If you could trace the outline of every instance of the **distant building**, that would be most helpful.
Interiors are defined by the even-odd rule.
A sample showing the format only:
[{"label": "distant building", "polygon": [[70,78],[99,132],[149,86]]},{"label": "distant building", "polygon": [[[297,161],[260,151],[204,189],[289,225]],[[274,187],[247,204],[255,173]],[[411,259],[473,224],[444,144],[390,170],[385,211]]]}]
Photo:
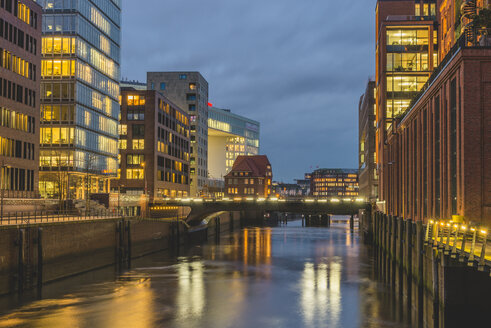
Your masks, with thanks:
[{"label": "distant building", "polygon": [[312,173],[311,180],[311,195],[317,197],[353,197],[359,195],[358,174],[358,170],[354,169],[318,169]]},{"label": "distant building", "polygon": [[359,178],[360,196],[372,201],[376,201],[378,193],[378,177],[376,167],[376,117],[375,96],[374,92],[375,88],[375,81],[369,81],[365,92],[361,97],[359,103]]},{"label": "distant building", "polygon": [[258,155],[259,147],[260,123],[233,113],[227,109],[221,109],[214,107],[210,107],[208,114],[208,160],[209,178],[212,180],[223,180],[223,178],[232,168],[235,161],[238,156],[249,156]]},{"label": "distant building", "polygon": [[197,196],[202,194],[206,186],[208,177],[208,83],[202,75],[198,72],[149,72],[147,75],[147,89],[158,91],[179,107],[187,112],[190,118],[191,133],[190,162],[190,196]]},{"label": "distant building", "polygon": [[7,0],[0,2],[0,155],[0,187],[5,197],[14,198],[37,197],[38,191],[39,151],[39,123],[40,119],[39,100],[39,93],[41,78],[41,25],[42,7],[30,0],[19,1]]},{"label": "distant building", "polygon": [[231,171],[225,176],[225,192],[227,196],[234,197],[236,196],[241,197],[253,196],[266,197],[270,196],[272,192],[272,167],[266,155],[257,155],[255,156],[240,156],[236,159]]},{"label": "distant building", "polygon": [[189,157],[190,137],[189,116],[182,110],[159,93],[153,90],[143,91],[123,87],[121,94],[122,101],[121,112],[121,121],[119,127],[119,145],[120,153],[119,157],[120,167],[118,174],[119,179],[115,181],[113,188],[120,188],[122,192],[132,194],[144,194],[148,196],[150,203],[159,198],[170,197],[189,197]]},{"label": "distant building", "polygon": [[304,196],[310,195],[311,181],[311,173],[305,173],[304,178],[305,179],[297,179],[295,180],[297,184],[301,187],[303,197]]},{"label": "distant building", "polygon": [[132,88],[136,90],[139,90],[144,91],[142,90],[147,90],[147,84],[145,83],[134,80],[130,81],[131,80],[122,80],[120,83],[121,88]]},{"label": "distant building", "polygon": [[302,187],[297,184],[291,184],[279,182],[273,182],[273,188],[272,186],[273,191],[273,195],[284,198],[293,197],[298,197],[303,195]]}]

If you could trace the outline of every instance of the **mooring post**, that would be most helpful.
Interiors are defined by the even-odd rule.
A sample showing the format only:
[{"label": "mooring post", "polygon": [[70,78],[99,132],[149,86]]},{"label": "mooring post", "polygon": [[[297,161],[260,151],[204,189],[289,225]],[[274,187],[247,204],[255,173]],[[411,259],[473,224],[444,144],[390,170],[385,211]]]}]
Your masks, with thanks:
[{"label": "mooring post", "polygon": [[41,287],[43,282],[43,237],[43,228],[38,228],[37,245],[37,283],[38,287]]},{"label": "mooring post", "polygon": [[127,222],[126,220],[126,225],[127,249],[127,258],[128,268],[130,268],[131,264],[131,255],[132,251],[131,246],[132,248],[131,239],[131,227],[129,219]]},{"label": "mooring post", "polygon": [[18,259],[18,290],[21,294],[23,292],[24,286],[25,277],[24,277],[25,255],[25,230],[20,228],[19,233],[18,242],[19,246]]}]

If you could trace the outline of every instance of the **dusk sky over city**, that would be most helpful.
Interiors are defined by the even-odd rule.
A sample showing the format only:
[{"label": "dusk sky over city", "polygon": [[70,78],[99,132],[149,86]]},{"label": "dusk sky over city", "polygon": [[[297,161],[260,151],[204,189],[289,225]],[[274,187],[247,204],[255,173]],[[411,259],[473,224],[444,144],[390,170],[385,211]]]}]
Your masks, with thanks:
[{"label": "dusk sky over city", "polygon": [[200,71],[209,83],[209,100],[217,107],[228,109],[261,122],[261,136],[260,153],[268,155],[273,167],[275,180],[291,181],[318,167],[357,168],[358,116],[358,100],[365,89],[368,78],[374,75],[374,21],[375,1],[357,0],[332,1],[310,0],[251,0],[247,1],[213,0],[204,1],[192,0],[124,1],[122,38],[122,75],[123,79],[146,81],[146,71]]}]

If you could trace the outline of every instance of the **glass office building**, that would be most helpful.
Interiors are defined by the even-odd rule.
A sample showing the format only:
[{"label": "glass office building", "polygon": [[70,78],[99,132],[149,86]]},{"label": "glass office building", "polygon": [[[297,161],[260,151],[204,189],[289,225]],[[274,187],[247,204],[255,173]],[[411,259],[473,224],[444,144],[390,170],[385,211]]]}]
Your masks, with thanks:
[{"label": "glass office building", "polygon": [[231,113],[229,109],[222,109],[214,107],[210,107],[208,113],[208,143],[209,147],[208,152],[209,178],[212,180],[223,180],[223,177],[231,170],[236,159],[240,155],[250,156],[259,154],[260,123],[236,114]]},{"label": "glass office building", "polygon": [[42,25],[43,31],[42,50],[41,117],[40,192],[43,197],[78,199],[86,198],[89,193],[108,193],[111,178],[115,178],[117,173],[119,100],[120,90],[120,44],[121,0],[45,0],[38,2],[44,7]]}]

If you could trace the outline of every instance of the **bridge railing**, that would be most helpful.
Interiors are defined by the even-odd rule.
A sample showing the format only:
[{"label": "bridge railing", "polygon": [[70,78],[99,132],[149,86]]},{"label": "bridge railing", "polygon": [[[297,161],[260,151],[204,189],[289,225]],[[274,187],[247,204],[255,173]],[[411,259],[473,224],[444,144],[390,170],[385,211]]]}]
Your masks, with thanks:
[{"label": "bridge railing", "polygon": [[356,197],[352,197],[336,198],[338,197],[323,198],[303,197],[285,198],[267,197],[269,198],[261,197],[226,197],[222,198],[165,198],[161,201],[164,203],[183,203],[181,204],[220,202],[255,202],[259,203],[270,202],[290,202],[294,203],[303,202],[307,204],[316,203],[320,204],[331,203],[365,203],[368,201],[364,198]]}]

